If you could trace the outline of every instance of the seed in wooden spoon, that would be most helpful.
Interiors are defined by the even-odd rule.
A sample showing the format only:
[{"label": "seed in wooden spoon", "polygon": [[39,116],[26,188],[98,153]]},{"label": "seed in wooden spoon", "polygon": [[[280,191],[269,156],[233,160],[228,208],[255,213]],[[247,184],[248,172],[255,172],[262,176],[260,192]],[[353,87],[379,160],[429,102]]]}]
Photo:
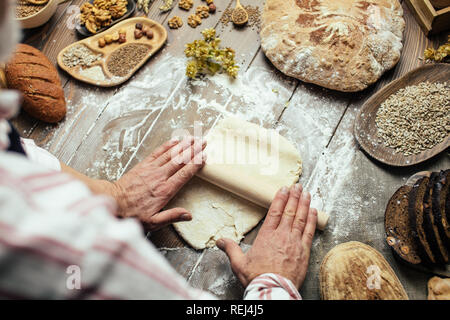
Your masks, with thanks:
[{"label": "seed in wooden spoon", "polygon": [[241,7],[238,7],[234,9],[232,15],[232,19],[233,23],[237,25],[241,25],[245,24],[248,20],[248,15],[245,9]]}]

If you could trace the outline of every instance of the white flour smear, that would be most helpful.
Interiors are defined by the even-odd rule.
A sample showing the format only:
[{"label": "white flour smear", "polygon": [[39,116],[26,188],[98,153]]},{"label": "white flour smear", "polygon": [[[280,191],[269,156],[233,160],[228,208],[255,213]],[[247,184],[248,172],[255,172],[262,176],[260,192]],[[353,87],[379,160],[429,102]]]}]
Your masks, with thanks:
[{"label": "white flour smear", "polygon": [[[244,74],[233,80],[224,74],[218,74],[194,81],[184,82],[185,59],[166,55],[154,67],[142,70],[138,75],[109,100],[103,115],[107,121],[102,133],[107,140],[101,139],[100,144],[104,154],[98,156],[99,161],[94,161],[90,173],[94,175],[101,167],[101,175],[111,180],[118,179],[125,168],[128,158],[133,154],[161,112],[171,112],[174,116],[168,124],[173,129],[186,128],[193,125],[183,115],[191,108],[196,108],[199,113],[207,114],[206,121],[212,124],[219,115],[232,115],[267,126],[275,123],[291,94],[292,83],[277,76],[271,71],[260,67],[252,67]],[[285,112],[277,130],[298,146],[304,159],[304,173],[301,181],[313,196],[313,206],[328,213],[341,224],[347,224],[349,219],[358,218],[353,214],[343,213],[345,219],[338,218],[336,199],[341,198],[342,186],[350,175],[352,161],[357,149],[350,130],[345,130],[335,136],[330,150],[326,146],[340,118],[344,106],[339,99],[329,97],[329,91],[312,90],[307,86],[301,84]],[[175,95],[170,96],[175,88],[180,88]],[[334,232],[340,229],[338,225],[334,225]]]},{"label": "white flour smear", "polygon": [[[185,71],[185,59],[166,55],[150,68],[141,70],[137,76],[130,81],[106,102],[108,106],[101,116],[99,122],[104,122],[103,132],[94,134],[101,134],[104,139],[97,138],[104,154],[94,155],[98,160],[94,160],[88,173],[93,176],[106,175],[101,177],[113,180],[119,178],[126,168],[127,162],[123,162],[125,158],[134,155],[146,136],[162,112],[171,114],[171,118],[167,124],[173,130],[193,127],[192,120],[184,115],[192,108],[202,115],[202,121],[207,125],[211,125],[221,115],[233,115],[268,127],[276,121],[280,113],[290,96],[291,91],[287,89],[293,83],[284,83],[272,72],[260,67],[252,67],[244,74],[233,80],[224,74],[218,74],[201,79],[186,82]],[[85,102],[90,108],[97,104],[94,99]]]}]

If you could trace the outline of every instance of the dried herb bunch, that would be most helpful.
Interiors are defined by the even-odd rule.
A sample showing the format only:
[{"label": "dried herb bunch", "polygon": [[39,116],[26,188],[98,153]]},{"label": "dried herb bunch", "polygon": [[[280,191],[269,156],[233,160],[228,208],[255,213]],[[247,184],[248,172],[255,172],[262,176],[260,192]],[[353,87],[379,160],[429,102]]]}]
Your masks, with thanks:
[{"label": "dried herb bunch", "polygon": [[448,61],[450,56],[450,35],[446,44],[442,45],[437,49],[431,48],[427,48],[424,53],[424,56],[425,60],[429,61],[444,62]]},{"label": "dried herb bunch", "polygon": [[229,47],[225,48],[221,48],[220,45],[221,40],[216,37],[216,30],[212,28],[203,30],[202,33],[204,40],[195,40],[194,42],[186,44],[185,53],[186,57],[193,58],[187,62],[186,75],[190,78],[194,78],[199,74],[209,73],[214,74],[220,71],[225,71],[230,76],[236,78],[239,67],[236,66],[235,57],[235,51]]}]

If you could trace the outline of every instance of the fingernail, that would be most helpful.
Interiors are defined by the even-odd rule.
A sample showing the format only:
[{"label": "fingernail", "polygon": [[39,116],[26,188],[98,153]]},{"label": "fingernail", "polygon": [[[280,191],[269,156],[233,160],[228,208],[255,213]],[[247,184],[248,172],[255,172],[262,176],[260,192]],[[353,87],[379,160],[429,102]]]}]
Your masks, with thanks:
[{"label": "fingernail", "polygon": [[221,249],[224,247],[225,243],[223,239],[218,239],[216,242],[216,246],[220,248]]},{"label": "fingernail", "polygon": [[182,217],[180,217],[182,221],[190,221],[192,218],[190,214],[186,213],[182,215],[180,216]]},{"label": "fingernail", "polygon": [[300,191],[302,187],[300,183],[298,183],[294,185],[295,191]]},{"label": "fingernail", "polygon": [[310,199],[310,193],[308,191],[304,191],[302,195],[303,199],[307,200]]},{"label": "fingernail", "polygon": [[283,194],[288,194],[289,193],[289,189],[285,186],[281,188],[280,192]]}]

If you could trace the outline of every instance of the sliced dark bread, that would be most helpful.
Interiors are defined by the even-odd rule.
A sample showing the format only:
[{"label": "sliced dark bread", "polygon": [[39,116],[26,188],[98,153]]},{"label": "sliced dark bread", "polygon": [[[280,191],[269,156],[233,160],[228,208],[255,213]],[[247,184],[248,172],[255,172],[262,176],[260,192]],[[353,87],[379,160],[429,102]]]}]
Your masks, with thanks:
[{"label": "sliced dark bread", "polygon": [[408,212],[409,218],[412,237],[413,237],[416,243],[419,255],[424,263],[436,263],[436,259],[429,245],[427,236],[424,229],[423,202],[424,197],[430,178],[426,177],[423,177],[416,182],[413,186],[409,195]]},{"label": "sliced dark bread", "polygon": [[443,188],[440,196],[441,210],[441,221],[442,227],[446,236],[446,240],[447,250],[450,250],[450,169],[444,170],[445,180],[445,184]]},{"label": "sliced dark bread", "polygon": [[432,210],[434,221],[438,235],[438,241],[442,247],[445,247],[440,251],[443,252],[446,264],[449,260],[450,242],[450,237],[447,236],[445,228],[447,224],[445,217],[445,202],[447,197],[450,190],[450,168],[449,170],[441,171],[439,177],[437,181],[433,187],[432,206]]},{"label": "sliced dark bread", "polygon": [[388,202],[385,213],[385,230],[387,243],[398,256],[409,263],[414,264],[419,264],[423,261],[418,254],[417,244],[412,235],[409,220],[408,209],[409,195],[411,190],[411,186],[401,186],[394,194]]},{"label": "sliced dark bread", "polygon": [[447,251],[444,246],[440,237],[437,226],[437,222],[434,218],[432,206],[432,200],[435,196],[433,193],[434,190],[439,181],[440,173],[434,171],[430,176],[430,177],[424,196],[423,205],[424,207],[423,212],[424,220],[424,224],[423,224],[427,239],[431,249],[435,257],[437,263],[442,264],[448,262],[448,255]]}]

